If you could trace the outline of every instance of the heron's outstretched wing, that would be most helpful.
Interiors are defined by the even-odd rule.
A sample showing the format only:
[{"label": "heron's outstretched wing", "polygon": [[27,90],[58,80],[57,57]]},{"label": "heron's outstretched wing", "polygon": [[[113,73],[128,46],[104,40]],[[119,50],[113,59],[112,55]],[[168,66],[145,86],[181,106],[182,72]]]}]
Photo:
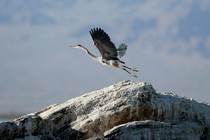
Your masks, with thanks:
[{"label": "heron's outstretched wing", "polygon": [[117,50],[114,44],[111,40],[108,34],[105,32],[100,28],[94,28],[89,31],[92,38],[94,42],[94,44],[99,50],[103,58],[108,59],[118,59],[117,56],[118,55]]}]

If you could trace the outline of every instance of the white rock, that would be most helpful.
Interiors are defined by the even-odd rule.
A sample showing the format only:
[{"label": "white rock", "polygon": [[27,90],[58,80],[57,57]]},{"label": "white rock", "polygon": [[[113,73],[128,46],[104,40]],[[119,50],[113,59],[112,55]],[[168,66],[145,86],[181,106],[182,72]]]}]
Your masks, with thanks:
[{"label": "white rock", "polygon": [[136,83],[131,81],[124,81],[115,84],[103,89],[89,93],[79,97],[71,99],[61,104],[55,104],[33,114],[24,116],[11,122],[0,124],[0,137],[7,136],[14,138],[25,138],[30,136],[41,139],[95,139],[99,138],[110,139],[114,138],[125,139],[146,139],[151,140],[162,139],[210,139],[210,106],[206,104],[198,103],[196,101],[189,99],[170,93],[156,93],[152,85],[145,82]]}]

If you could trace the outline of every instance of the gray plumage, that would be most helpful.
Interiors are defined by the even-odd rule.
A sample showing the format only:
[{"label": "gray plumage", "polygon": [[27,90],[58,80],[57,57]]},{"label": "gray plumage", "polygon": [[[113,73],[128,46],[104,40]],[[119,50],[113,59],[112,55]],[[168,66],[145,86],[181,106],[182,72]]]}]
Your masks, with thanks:
[{"label": "gray plumage", "polygon": [[89,31],[89,32],[93,40],[94,44],[97,48],[99,51],[101,55],[101,57],[97,57],[91,53],[90,53],[88,49],[81,45],[74,45],[69,47],[78,48],[84,50],[88,55],[96,61],[98,61],[104,65],[108,65],[116,68],[120,68],[124,70],[130,74],[135,77],[137,77],[136,72],[138,72],[138,70],[136,68],[132,69],[126,66],[125,67],[125,63],[119,59],[125,55],[127,49],[127,45],[124,43],[121,44],[118,49],[116,48],[114,44],[111,40],[109,36],[105,31],[100,28],[94,28]]}]

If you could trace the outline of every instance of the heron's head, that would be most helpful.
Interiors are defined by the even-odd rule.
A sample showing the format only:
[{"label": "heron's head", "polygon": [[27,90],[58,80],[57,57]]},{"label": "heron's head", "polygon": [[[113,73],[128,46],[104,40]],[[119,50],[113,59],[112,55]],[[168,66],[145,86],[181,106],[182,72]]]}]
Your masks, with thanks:
[{"label": "heron's head", "polygon": [[68,47],[75,48],[81,48],[83,46],[79,44],[77,45],[72,45]]}]

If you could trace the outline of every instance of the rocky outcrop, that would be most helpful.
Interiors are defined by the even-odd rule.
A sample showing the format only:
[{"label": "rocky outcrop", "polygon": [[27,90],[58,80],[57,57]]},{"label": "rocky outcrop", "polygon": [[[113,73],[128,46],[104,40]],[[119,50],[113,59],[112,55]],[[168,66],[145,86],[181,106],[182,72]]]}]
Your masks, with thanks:
[{"label": "rocky outcrop", "polygon": [[54,104],[36,113],[23,116],[10,122],[6,122],[0,123],[0,135],[1,139],[30,139],[43,140],[47,139],[58,140],[69,139],[74,140],[85,139],[94,140],[98,139],[111,140],[115,139],[126,140],[158,140],[181,139],[185,140],[190,139],[201,139],[205,140],[210,139],[210,105],[199,103],[191,99],[184,98],[172,93],[157,93],[151,84],[143,82],[136,83],[131,81],[123,81],[100,90],[92,92],[76,98],[71,99],[61,104]]}]

